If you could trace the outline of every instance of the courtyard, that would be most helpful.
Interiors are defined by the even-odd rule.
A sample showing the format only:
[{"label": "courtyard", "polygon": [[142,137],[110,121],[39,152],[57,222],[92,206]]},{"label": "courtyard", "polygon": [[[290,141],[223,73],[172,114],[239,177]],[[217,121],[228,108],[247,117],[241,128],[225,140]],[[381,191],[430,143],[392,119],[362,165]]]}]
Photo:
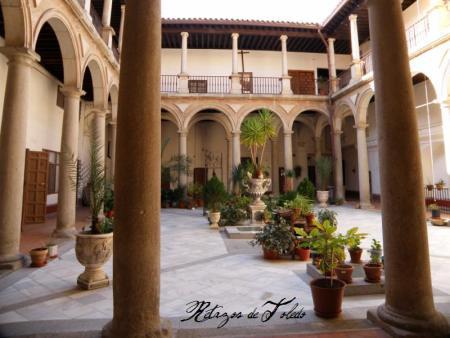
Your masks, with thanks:
[{"label": "courtyard", "polygon": [[[369,295],[344,297],[343,312],[338,320],[326,321],[315,316],[309,283],[311,279],[306,273],[306,262],[285,259],[273,261],[263,260],[261,248],[249,246],[248,240],[227,238],[223,231],[209,229],[208,222],[201,210],[161,209],[161,296],[160,314],[162,318],[170,320],[178,337],[204,337],[221,336],[226,334],[268,336],[293,333],[354,332],[365,332],[370,337],[386,337],[366,320],[366,311],[384,303],[384,295]],[[58,332],[63,336],[71,332],[85,332],[86,337],[96,337],[104,324],[113,316],[113,298],[112,287],[88,291],[77,288],[76,278],[84,269],[76,260],[73,241],[60,244],[62,256],[49,262],[47,266],[37,269],[28,267],[4,276],[0,279],[0,336],[21,336],[33,333],[43,335]],[[450,260],[450,249],[447,244],[450,240],[450,228],[427,225],[428,229],[434,300],[438,309],[450,317],[450,271],[448,267]],[[368,259],[367,250],[372,238],[382,241],[380,211],[358,210],[351,206],[332,206],[338,215],[338,231],[343,232],[355,226],[370,235],[360,245],[365,251],[363,261]],[[263,304],[267,301],[277,302],[294,297],[307,314],[302,318],[284,319],[277,315],[265,323],[254,319],[248,319],[247,315],[257,307],[261,312],[271,307]],[[242,312],[243,318],[230,319],[221,329],[216,329],[223,319],[215,319],[199,322],[181,320],[192,316],[186,312],[188,302],[205,301],[222,306],[220,313]],[[104,267],[114,284],[111,259]],[[87,213],[80,210],[78,216],[85,219]],[[139,261],[139,257],[127,257],[127,259]],[[288,311],[291,305],[279,310]]]}]

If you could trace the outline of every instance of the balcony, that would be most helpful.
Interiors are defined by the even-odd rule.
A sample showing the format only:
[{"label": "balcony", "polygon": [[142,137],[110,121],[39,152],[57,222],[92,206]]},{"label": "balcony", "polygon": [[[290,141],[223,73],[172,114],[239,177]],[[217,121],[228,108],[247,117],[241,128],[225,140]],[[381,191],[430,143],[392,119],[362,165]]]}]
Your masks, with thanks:
[{"label": "balcony", "polygon": [[[196,94],[230,94],[232,91],[232,81],[230,76],[204,76],[196,75],[194,76],[188,76],[187,83],[187,90],[183,93]],[[240,94],[267,95],[282,95],[282,77],[263,77],[245,76],[240,78]],[[327,96],[329,92],[329,84],[328,80],[319,79],[321,80],[315,80],[315,84],[310,88],[295,86],[294,91],[294,95],[304,95]],[[161,75],[161,80],[160,84],[162,93],[181,93],[180,87],[181,81],[179,75]]]}]

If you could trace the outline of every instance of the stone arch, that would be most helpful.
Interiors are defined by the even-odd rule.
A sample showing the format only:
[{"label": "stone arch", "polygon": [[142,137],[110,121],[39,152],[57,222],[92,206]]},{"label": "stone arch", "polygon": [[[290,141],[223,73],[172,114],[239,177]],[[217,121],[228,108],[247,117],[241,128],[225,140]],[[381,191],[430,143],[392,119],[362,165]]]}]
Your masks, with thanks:
[{"label": "stone arch", "polygon": [[102,63],[98,56],[94,54],[92,54],[87,57],[82,69],[83,79],[88,68],[92,76],[93,94],[93,98],[94,106],[101,108],[106,108],[107,98],[108,93],[106,91],[106,79],[105,72],[102,66]]},{"label": "stone arch", "polygon": [[1,0],[1,9],[3,13],[5,32],[5,46],[24,47],[32,47],[32,29],[31,16],[29,6],[25,0]]},{"label": "stone arch", "polygon": [[200,111],[192,118],[191,119],[188,126],[187,125],[186,131],[189,131],[197,122],[204,121],[213,121],[218,123],[224,128],[225,132],[225,133],[229,138],[233,129],[232,130],[232,126],[227,118],[222,114],[213,114],[203,113]]},{"label": "stone arch", "polygon": [[329,125],[329,121],[327,117],[323,115],[322,115],[318,118],[314,131],[314,135],[316,138],[321,136],[324,128],[328,125]]},{"label": "stone arch", "polygon": [[238,112],[238,120],[236,125],[235,130],[239,131],[241,127],[242,123],[249,114],[256,111],[263,109],[268,109],[272,112],[278,117],[282,124],[283,130],[289,130],[286,123],[287,119],[287,113],[285,109],[278,105],[271,105],[267,106],[263,105],[244,105]]},{"label": "stone arch", "polygon": [[163,118],[170,121],[174,123],[180,132],[182,129],[182,120],[181,118],[182,114],[180,110],[176,105],[170,104],[166,104],[162,103],[161,106],[162,114],[161,112],[162,118]]},{"label": "stone arch", "polygon": [[356,102],[356,114],[354,111],[353,113],[355,121],[355,124],[366,124],[367,122],[367,114],[369,105],[371,101],[375,94],[374,90],[371,88],[369,88],[364,91],[358,95]]},{"label": "stone arch", "polygon": [[217,111],[224,115],[228,121],[228,122],[231,127],[231,131],[234,124],[234,116],[235,114],[232,108],[227,105],[212,103],[214,104],[194,104],[190,106],[185,110],[184,115],[183,123],[182,124],[183,130],[187,130],[190,125],[191,125],[191,121],[196,114],[202,111],[208,110],[212,110]]},{"label": "stone arch", "polygon": [[[294,124],[298,117],[303,113],[307,111],[313,111],[319,113],[321,117],[322,116],[329,117],[329,113],[326,111],[317,107],[302,107],[300,110],[296,109],[291,110],[291,111],[289,115],[293,116],[289,119],[287,126],[288,130],[292,130]],[[314,134],[314,129],[313,132]]]},{"label": "stone arch", "polygon": [[118,85],[114,83],[114,84],[111,85],[108,92],[109,97],[111,100],[111,107],[112,119],[113,121],[117,121],[118,101]]},{"label": "stone arch", "polygon": [[40,32],[45,23],[49,24],[53,30],[57,38],[63,61],[64,81],[64,85],[80,88],[81,84],[80,59],[81,61],[80,53],[80,49],[77,43],[74,32],[75,32],[70,23],[64,16],[63,14],[58,11],[53,9],[48,9],[40,18],[35,27],[32,47],[35,51]]}]

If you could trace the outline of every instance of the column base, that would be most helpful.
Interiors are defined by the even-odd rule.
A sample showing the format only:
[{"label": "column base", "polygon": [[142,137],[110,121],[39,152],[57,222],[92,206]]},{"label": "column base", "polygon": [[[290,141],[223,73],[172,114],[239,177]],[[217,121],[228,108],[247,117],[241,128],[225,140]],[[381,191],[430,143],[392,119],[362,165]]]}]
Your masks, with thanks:
[{"label": "column base", "polygon": [[74,226],[72,227],[64,228],[58,229],[60,228],[55,229],[52,234],[51,237],[55,238],[68,239],[75,239],[77,231]]},{"label": "column base", "polygon": [[357,204],[356,207],[358,209],[370,210],[374,210],[375,208],[371,203],[367,203],[361,202]]},{"label": "column base", "polygon": [[440,313],[436,311],[431,318],[418,319],[404,316],[388,309],[388,308],[385,304],[380,306],[376,309],[370,310],[367,313],[367,319],[387,332],[394,337],[425,337],[429,338],[438,337],[448,337],[450,333],[449,325],[445,317]]},{"label": "column base", "polygon": [[[148,331],[140,335],[134,337],[151,337],[168,338],[173,337],[172,324],[170,320],[161,319],[160,328],[157,330]],[[103,327],[101,338],[106,338],[123,337],[127,334],[131,334],[131,332],[120,332],[113,329],[113,321],[111,321]],[[133,334],[137,334],[134,331]],[[132,321],[132,317],[130,320]]]},{"label": "column base", "polygon": [[261,203],[256,204],[252,204],[249,206],[251,213],[251,226],[261,226],[265,225],[264,222],[264,212],[266,208],[265,204],[261,202]]},{"label": "column base", "polygon": [[356,83],[360,81],[362,77],[361,62],[359,61],[354,62],[351,66],[351,76],[350,85]]},{"label": "column base", "polygon": [[4,257],[0,257],[0,270],[17,270],[25,266],[26,264],[26,259],[24,255],[22,255],[18,254],[18,255]]},{"label": "column base", "polygon": [[291,76],[283,76],[282,79],[282,90],[281,95],[285,95],[290,96],[288,95],[293,95],[293,92],[291,88]]},{"label": "column base", "polygon": [[180,73],[182,74],[179,74],[178,91],[178,93],[187,94],[189,94],[189,75],[184,73]]},{"label": "column base", "polygon": [[242,94],[241,77],[239,74],[232,74],[231,77],[231,94]]}]

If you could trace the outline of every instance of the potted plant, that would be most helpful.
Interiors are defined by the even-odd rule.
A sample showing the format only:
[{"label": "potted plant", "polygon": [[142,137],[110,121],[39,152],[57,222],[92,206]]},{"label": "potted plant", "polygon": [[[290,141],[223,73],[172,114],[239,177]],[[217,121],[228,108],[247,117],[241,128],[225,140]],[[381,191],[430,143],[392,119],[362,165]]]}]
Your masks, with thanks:
[{"label": "potted plant", "polygon": [[323,224],[325,221],[329,221],[332,226],[337,227],[337,214],[335,211],[328,209],[321,209],[318,214],[318,221]]},{"label": "potted plant", "polygon": [[432,218],[435,219],[440,219],[440,208],[437,204],[433,203],[434,204],[430,204],[428,207],[431,212]]},{"label": "potted plant", "polygon": [[221,216],[220,225],[225,226],[244,225],[245,221],[249,219],[248,206],[250,202],[250,198],[246,196],[233,196],[225,203],[221,210]]},{"label": "potted plant", "polygon": [[351,284],[352,282],[352,275],[354,270],[353,266],[349,264],[345,264],[345,262],[339,262],[336,267],[335,269],[337,278],[342,281],[343,281],[347,284]]},{"label": "potted plant", "polygon": [[215,229],[219,229],[219,223],[221,214],[220,211],[223,203],[226,199],[227,195],[224,184],[218,179],[216,175],[213,175],[211,179],[205,184],[203,194],[206,202],[206,206],[209,211],[210,228]]},{"label": "potted plant", "polygon": [[434,185],[430,183],[429,182],[426,186],[427,191],[432,191],[434,187]]},{"label": "potted plant", "polygon": [[302,261],[306,261],[310,259],[311,253],[311,245],[312,237],[302,229],[300,228],[295,228],[296,235],[300,236],[301,237],[298,241],[297,239],[297,244],[295,250],[299,260]]},{"label": "potted plant", "polygon": [[291,252],[294,247],[295,237],[290,228],[290,227],[282,217],[279,220],[273,223],[267,224],[262,230],[262,231],[256,234],[255,240],[251,241],[250,243],[252,246],[261,245],[263,249],[264,259],[279,259],[281,255]]},{"label": "potted plant", "polygon": [[78,177],[82,177],[83,182],[85,179],[89,188],[89,196],[90,218],[91,220],[89,229],[82,231],[76,235],[75,253],[78,261],[85,267],[85,271],[78,277],[77,284],[84,289],[94,289],[107,286],[109,285],[109,279],[105,272],[102,270],[102,266],[108,261],[112,254],[113,236],[113,218],[104,217],[104,208],[108,195],[106,181],[104,162],[102,160],[103,146],[100,142],[95,128],[93,125],[90,137],[89,164],[81,169],[79,174],[77,170],[77,162],[72,154],[71,158],[66,158],[70,167],[70,179],[74,188],[76,188],[76,182]]},{"label": "potted plant", "polygon": [[58,245],[55,243],[51,242],[46,245],[46,246],[48,250],[48,257],[52,259],[56,258],[58,255]]},{"label": "potted plant", "polygon": [[313,242],[313,247],[316,252],[321,255],[319,268],[326,277],[314,279],[310,284],[314,306],[315,314],[320,317],[327,318],[335,318],[342,312],[342,302],[346,283],[341,280],[332,278],[334,271],[339,261],[341,261],[344,253],[343,248],[345,241],[344,236],[336,234],[336,227],[331,224],[327,219],[322,223],[316,222],[316,228],[311,231],[311,235]]},{"label": "potted plant", "polygon": [[442,179],[438,181],[435,185],[438,190],[440,190],[444,189],[445,185],[445,181],[444,183],[443,179]]},{"label": "potted plant", "polygon": [[293,211],[291,215],[291,222],[292,224],[296,222],[300,216],[305,216],[303,215],[308,214],[312,211],[311,201],[306,198],[306,197],[299,195],[298,195],[292,200],[286,201],[284,207]]},{"label": "potted plant", "polygon": [[292,191],[294,186],[293,183],[295,175],[295,171],[293,170],[287,170],[284,172],[285,180],[284,187],[284,191],[287,192]]},{"label": "potted plant", "polygon": [[276,131],[273,114],[267,109],[261,109],[257,115],[249,117],[242,123],[241,130],[241,143],[249,149],[251,156],[253,173],[247,173],[248,179],[242,183],[252,197],[253,201],[250,207],[252,211],[252,224],[263,224],[262,216],[266,206],[261,198],[269,189],[271,182],[270,178],[264,178],[263,162],[266,145],[269,140],[276,136]]},{"label": "potted plant", "polygon": [[30,252],[29,252],[31,260],[31,267],[42,267],[46,265],[47,264],[48,254],[48,248],[46,247],[40,247],[30,250]]},{"label": "potted plant", "polygon": [[328,157],[320,157],[316,162],[316,164],[320,178],[321,186],[321,190],[317,190],[317,198],[320,203],[319,207],[326,208],[327,204],[329,197],[328,185],[332,170],[332,160]]},{"label": "potted plant", "polygon": [[364,269],[366,276],[365,280],[370,283],[379,283],[381,279],[382,261],[381,263],[382,248],[381,243],[374,238],[372,241],[371,249],[369,250],[370,254],[370,262],[364,265]]},{"label": "potted plant", "polygon": [[367,233],[360,233],[359,234],[357,226],[353,228],[349,229],[346,234],[346,237],[348,249],[351,259],[351,263],[357,264],[361,264],[361,261],[362,249],[360,246],[362,238],[363,239],[367,237]]}]

